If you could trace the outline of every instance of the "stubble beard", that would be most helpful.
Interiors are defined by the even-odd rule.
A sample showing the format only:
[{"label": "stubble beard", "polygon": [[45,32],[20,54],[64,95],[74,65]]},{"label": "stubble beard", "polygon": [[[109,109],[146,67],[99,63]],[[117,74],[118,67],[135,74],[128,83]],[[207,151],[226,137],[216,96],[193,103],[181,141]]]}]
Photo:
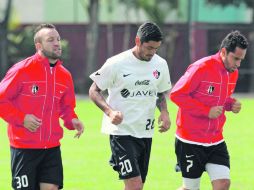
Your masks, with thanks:
[{"label": "stubble beard", "polygon": [[146,61],[148,62],[153,58],[151,57],[145,57],[145,55],[141,53],[140,52],[139,56],[142,61]]},{"label": "stubble beard", "polygon": [[42,50],[43,55],[48,58],[51,59],[56,60],[60,58],[61,58],[61,54],[59,55],[55,54],[57,53],[46,51],[48,50]]}]

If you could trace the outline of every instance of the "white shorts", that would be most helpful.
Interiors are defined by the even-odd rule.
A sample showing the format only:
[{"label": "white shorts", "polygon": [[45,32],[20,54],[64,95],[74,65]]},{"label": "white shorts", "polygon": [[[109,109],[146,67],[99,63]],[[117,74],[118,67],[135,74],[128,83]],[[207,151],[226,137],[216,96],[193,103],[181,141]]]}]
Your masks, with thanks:
[{"label": "white shorts", "polygon": [[215,164],[209,163],[207,163],[206,166],[206,170],[209,176],[211,181],[213,181],[219,179],[230,179],[230,170],[227,166]]},{"label": "white shorts", "polygon": [[[206,167],[206,170],[209,176],[211,181],[213,181],[219,179],[230,179],[230,169],[227,167],[223,165],[213,164],[211,163],[207,163],[205,167]],[[187,178],[183,178],[183,187],[190,190],[199,190],[200,186],[200,178],[193,178],[195,179]]]}]

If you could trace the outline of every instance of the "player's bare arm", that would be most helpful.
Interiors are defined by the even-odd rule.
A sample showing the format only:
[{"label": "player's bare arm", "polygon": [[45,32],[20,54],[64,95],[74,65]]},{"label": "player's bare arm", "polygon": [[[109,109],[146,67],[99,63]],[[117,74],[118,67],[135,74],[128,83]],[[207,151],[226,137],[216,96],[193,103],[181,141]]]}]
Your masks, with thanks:
[{"label": "player's bare arm", "polygon": [[161,112],[159,118],[158,117],[159,131],[161,132],[165,132],[170,128],[171,124],[167,107],[167,104],[165,96],[167,93],[168,92],[164,92],[162,93],[158,93],[157,96],[158,97],[156,103],[156,105],[160,111]]},{"label": "player's bare arm", "polygon": [[123,114],[119,111],[114,110],[109,106],[105,100],[105,99],[101,93],[101,89],[97,86],[95,82],[91,85],[91,86],[89,90],[89,96],[94,103],[108,116],[110,117],[112,123],[116,125],[120,124],[122,122],[123,118]]}]

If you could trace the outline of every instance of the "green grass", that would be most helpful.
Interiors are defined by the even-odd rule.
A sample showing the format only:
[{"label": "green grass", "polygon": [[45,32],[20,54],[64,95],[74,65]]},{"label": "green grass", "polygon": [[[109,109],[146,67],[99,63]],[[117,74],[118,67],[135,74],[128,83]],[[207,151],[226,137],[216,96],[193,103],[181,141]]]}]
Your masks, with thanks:
[{"label": "green grass", "polygon": [[[64,168],[64,189],[69,190],[117,190],[123,189],[123,185],[122,181],[118,180],[118,175],[111,168],[108,164],[108,160],[110,155],[110,149],[107,135],[101,134],[100,128],[102,113],[94,104],[87,100],[79,100],[77,104],[77,112],[80,118],[85,123],[85,132],[80,139],[74,139],[74,131],[65,130],[65,135],[62,141],[62,153]],[[253,174],[253,159],[254,161],[253,144],[254,126],[252,122],[254,104],[253,99],[240,99],[242,103],[242,111],[238,114],[228,113],[227,121],[224,130],[224,134],[231,157],[231,177],[232,181],[231,190],[252,190],[254,185]],[[174,137],[175,127],[176,107],[171,103],[169,103],[169,109],[171,117],[172,125],[171,129],[167,133],[161,134],[156,131],[154,136],[149,171],[144,190],[174,190],[181,185],[181,175],[173,170],[176,162],[174,151]],[[10,155],[9,144],[6,132],[6,124],[0,119],[0,190],[7,190],[11,189]],[[209,178],[205,172],[201,181],[201,189],[206,190],[211,189]]]}]

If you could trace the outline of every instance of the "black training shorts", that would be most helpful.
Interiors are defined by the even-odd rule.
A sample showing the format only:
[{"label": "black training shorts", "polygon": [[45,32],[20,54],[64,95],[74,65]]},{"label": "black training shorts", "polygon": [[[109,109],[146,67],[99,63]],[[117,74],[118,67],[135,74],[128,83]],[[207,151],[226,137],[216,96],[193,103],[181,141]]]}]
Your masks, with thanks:
[{"label": "black training shorts", "polygon": [[110,164],[113,168],[115,170],[119,173],[119,178],[122,179],[128,179],[134,177],[141,176],[143,184],[145,182],[148,170],[152,141],[152,138],[137,138],[130,136],[124,136],[110,135],[110,142],[112,154],[110,161]]},{"label": "black training shorts", "polygon": [[209,163],[227,166],[229,169],[230,167],[229,155],[225,141],[219,144],[210,146],[204,146],[186,143],[183,142],[176,138],[175,143],[175,151],[177,158],[177,164],[180,168],[183,177],[188,178],[199,178],[205,170],[205,166],[208,162]]},{"label": "black training shorts", "polygon": [[63,186],[63,171],[60,147],[56,147],[47,149],[23,149],[15,148],[11,147],[11,158],[12,180],[12,187],[16,190],[39,190],[39,183],[47,183],[54,184],[58,185],[60,190]]}]

